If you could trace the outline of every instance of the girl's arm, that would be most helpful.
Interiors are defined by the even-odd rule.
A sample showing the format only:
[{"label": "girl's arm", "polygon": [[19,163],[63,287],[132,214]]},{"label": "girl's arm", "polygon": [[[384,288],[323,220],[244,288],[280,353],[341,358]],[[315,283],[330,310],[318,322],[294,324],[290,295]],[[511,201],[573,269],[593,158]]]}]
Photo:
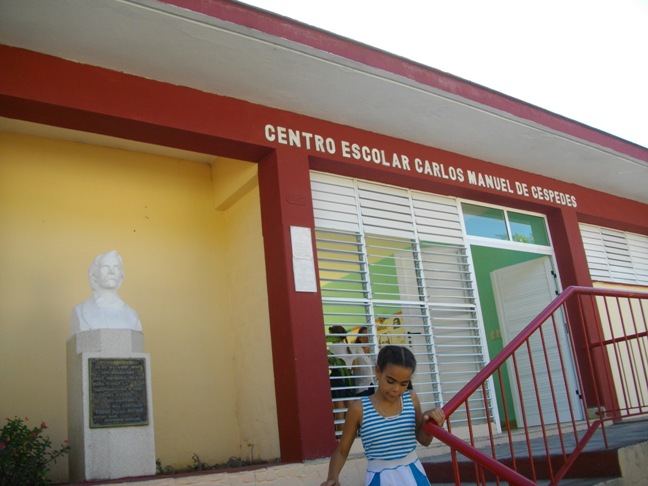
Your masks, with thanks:
[{"label": "girl's arm", "polygon": [[330,460],[327,481],[323,482],[320,486],[339,486],[339,475],[345,463],[352,445],[362,421],[362,404],[361,400],[350,400],[344,423],[341,437],[338,445],[332,455]]},{"label": "girl's arm", "polygon": [[422,445],[429,446],[433,439],[433,437],[424,432],[423,425],[430,420],[434,420],[441,428],[445,421],[445,416],[443,410],[438,408],[421,413],[420,404],[418,397],[414,391],[410,391],[416,414],[416,437],[418,442]]}]

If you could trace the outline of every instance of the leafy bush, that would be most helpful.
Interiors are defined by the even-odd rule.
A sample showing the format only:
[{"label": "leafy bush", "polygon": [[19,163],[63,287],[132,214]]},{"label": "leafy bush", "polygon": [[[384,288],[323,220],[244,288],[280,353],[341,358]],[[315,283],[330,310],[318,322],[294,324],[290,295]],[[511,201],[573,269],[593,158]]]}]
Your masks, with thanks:
[{"label": "leafy bush", "polygon": [[30,429],[25,423],[29,420],[16,417],[12,419],[6,418],[7,422],[0,432],[0,486],[20,486],[49,484],[46,475],[49,470],[48,465],[71,450],[66,440],[57,450],[51,450],[51,440],[41,435],[48,426],[42,421],[40,425]]}]

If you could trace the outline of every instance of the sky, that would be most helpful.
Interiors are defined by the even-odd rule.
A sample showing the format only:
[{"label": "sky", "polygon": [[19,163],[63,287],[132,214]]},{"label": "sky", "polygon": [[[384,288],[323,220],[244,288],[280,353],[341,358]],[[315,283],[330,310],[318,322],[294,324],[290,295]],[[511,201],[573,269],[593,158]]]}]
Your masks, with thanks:
[{"label": "sky", "polygon": [[246,3],[352,39],[449,73],[532,104],[648,148],[648,0],[241,0]]}]

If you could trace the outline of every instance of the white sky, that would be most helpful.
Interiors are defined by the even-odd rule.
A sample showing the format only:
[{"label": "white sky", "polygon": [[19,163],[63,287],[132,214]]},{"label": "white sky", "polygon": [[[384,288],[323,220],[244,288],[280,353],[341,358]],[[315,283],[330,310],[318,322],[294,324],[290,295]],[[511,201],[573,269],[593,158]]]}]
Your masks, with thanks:
[{"label": "white sky", "polygon": [[648,148],[648,0],[242,0],[247,3],[356,40],[455,75],[530,103]]}]

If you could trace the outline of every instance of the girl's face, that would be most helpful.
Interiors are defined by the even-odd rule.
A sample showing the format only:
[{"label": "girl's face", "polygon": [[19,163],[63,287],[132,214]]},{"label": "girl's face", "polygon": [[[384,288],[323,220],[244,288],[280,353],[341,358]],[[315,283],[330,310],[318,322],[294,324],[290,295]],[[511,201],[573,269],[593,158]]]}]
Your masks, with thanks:
[{"label": "girl's face", "polygon": [[399,399],[402,394],[406,391],[411,381],[413,370],[409,368],[398,365],[391,364],[387,364],[383,370],[376,368],[376,374],[378,381],[378,388],[377,392],[385,399],[389,401],[395,401]]}]

